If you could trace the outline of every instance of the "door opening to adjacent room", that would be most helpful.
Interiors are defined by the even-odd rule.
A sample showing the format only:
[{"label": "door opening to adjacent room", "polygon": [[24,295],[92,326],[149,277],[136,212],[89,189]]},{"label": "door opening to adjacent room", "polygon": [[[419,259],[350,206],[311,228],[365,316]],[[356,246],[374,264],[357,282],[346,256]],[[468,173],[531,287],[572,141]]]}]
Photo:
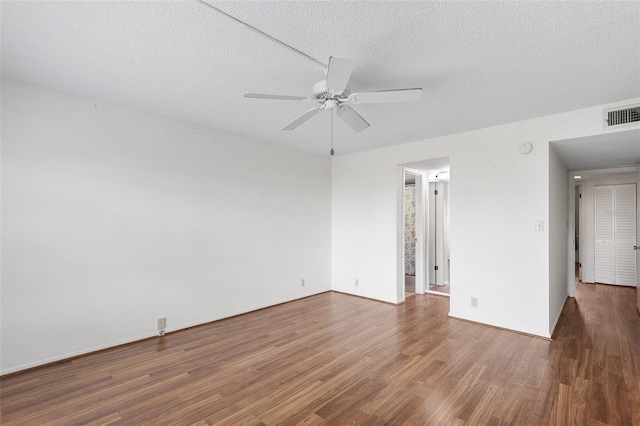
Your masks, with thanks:
[{"label": "door opening to adjacent room", "polygon": [[449,190],[448,173],[438,173],[430,179],[429,186],[428,243],[429,264],[433,266],[429,268],[428,285],[428,290],[439,293],[450,294],[450,261],[449,238]]},{"label": "door opening to adjacent room", "polygon": [[418,212],[416,206],[420,207],[421,203],[415,203],[421,194],[422,184],[422,176],[405,170],[404,176],[404,250],[405,298],[416,294],[416,257],[418,236],[417,229],[420,220],[417,220]]},{"label": "door opening to adjacent room", "polygon": [[612,168],[574,171],[569,173],[573,184],[571,190],[576,192],[571,197],[571,207],[576,210],[571,214],[570,230],[576,257],[571,256],[571,277],[569,291],[570,296],[577,283],[594,283],[627,286],[637,286],[638,264],[634,248],[637,244],[639,231],[637,224],[637,211],[638,165]]},{"label": "door opening to adjacent room", "polygon": [[400,210],[398,229],[401,236],[399,243],[398,294],[399,300],[415,294],[431,293],[449,296],[450,291],[451,275],[449,240],[449,157],[405,163],[400,166],[402,173],[402,185],[398,194]]},{"label": "door opening to adjacent room", "polygon": [[581,229],[581,225],[583,221],[581,218],[582,212],[582,185],[575,185],[575,247],[575,277],[577,281],[582,281],[582,257],[581,259],[582,252]]},{"label": "door opening to adjacent room", "polygon": [[[619,271],[614,281],[627,281],[628,285],[640,286],[640,250],[634,250],[640,240],[640,219],[638,215],[640,204],[637,195],[637,189],[640,185],[640,151],[637,144],[640,139],[640,129],[636,128],[549,142],[551,148],[567,170],[569,179],[568,196],[568,223],[569,231],[567,241],[567,294],[571,297],[575,296],[576,283],[594,283],[601,280],[596,278],[596,251],[602,255],[609,254],[609,266],[604,262],[600,263],[598,277],[609,267],[609,277],[614,267]],[[616,197],[609,194],[607,203],[603,197],[601,202],[609,205],[601,205],[600,218],[605,221],[596,235],[596,187],[635,184],[635,205],[633,199],[627,200],[628,206],[616,205]],[[619,255],[616,259],[616,249],[614,239],[616,230],[621,231],[627,225],[636,229],[629,233],[628,242],[618,243]],[[617,203],[625,203],[623,194],[617,199]],[[578,264],[579,282],[576,278],[576,264]],[[602,197],[611,190],[600,190]],[[608,219],[610,225],[604,225]],[[640,311],[640,295],[638,302]],[[556,206],[550,206],[551,211]],[[604,261],[605,257],[599,259]]]}]

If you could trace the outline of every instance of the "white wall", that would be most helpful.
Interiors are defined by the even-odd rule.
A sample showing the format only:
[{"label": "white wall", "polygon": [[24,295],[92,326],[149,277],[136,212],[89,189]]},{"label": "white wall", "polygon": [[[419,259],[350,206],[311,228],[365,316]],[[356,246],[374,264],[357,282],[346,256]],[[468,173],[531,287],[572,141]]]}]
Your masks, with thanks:
[{"label": "white wall", "polygon": [[[451,315],[462,318],[543,336],[550,336],[549,256],[550,252],[549,226],[542,232],[535,232],[535,220],[549,221],[549,141],[604,133],[601,110],[640,101],[635,99],[556,115],[375,150],[335,157],[332,166],[332,289],[395,303],[402,301],[398,291],[401,263],[397,254],[401,243],[398,215],[399,164],[448,156],[452,172],[450,187]],[[516,146],[526,141],[533,143],[535,149],[528,155],[519,154]],[[470,308],[470,296],[480,300],[477,308]],[[357,288],[353,285],[356,278],[360,280]]]},{"label": "white wall", "polygon": [[600,185],[623,184],[636,183],[637,175],[635,172],[620,173],[615,173],[613,169],[611,174],[590,175],[584,174],[581,182],[583,185],[583,204],[584,208],[582,214],[583,228],[584,236],[581,235],[582,249],[580,254],[582,266],[582,281],[589,283],[595,282],[595,211],[594,207],[595,197],[595,186]]},{"label": "white wall", "polygon": [[[569,239],[568,231],[569,227],[569,173],[558,157],[554,149],[550,147],[549,152],[549,280],[549,336],[553,333],[568,294],[567,277],[566,272],[569,261],[568,256],[567,243]],[[575,203],[575,198],[572,193],[572,198]]]},{"label": "white wall", "polygon": [[1,372],[5,373],[156,334],[156,317],[167,316],[169,331],[330,290],[330,159],[190,124],[3,80],[2,85],[2,202]]}]

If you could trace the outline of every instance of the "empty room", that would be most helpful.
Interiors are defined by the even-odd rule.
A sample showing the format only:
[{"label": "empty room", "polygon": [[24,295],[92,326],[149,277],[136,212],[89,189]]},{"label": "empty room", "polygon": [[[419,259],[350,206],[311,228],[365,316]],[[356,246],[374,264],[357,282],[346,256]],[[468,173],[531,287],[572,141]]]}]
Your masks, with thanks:
[{"label": "empty room", "polygon": [[294,1],[52,1],[1,1],[0,422],[4,425],[565,425],[640,425],[640,55],[640,2]]}]

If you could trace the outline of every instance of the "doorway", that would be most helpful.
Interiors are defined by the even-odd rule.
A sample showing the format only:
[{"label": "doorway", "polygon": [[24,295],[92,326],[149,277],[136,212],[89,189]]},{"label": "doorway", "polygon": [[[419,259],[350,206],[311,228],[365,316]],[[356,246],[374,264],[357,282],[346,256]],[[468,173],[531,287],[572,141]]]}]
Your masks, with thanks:
[{"label": "doorway", "polygon": [[417,266],[416,262],[417,254],[418,237],[419,233],[417,228],[421,221],[421,215],[417,208],[421,206],[422,202],[417,198],[420,198],[422,187],[422,177],[419,173],[415,173],[405,170],[404,173],[404,188],[403,201],[404,223],[404,285],[405,299],[416,294],[416,278]]},{"label": "doorway", "polygon": [[[578,282],[637,286],[637,273],[639,265],[636,260],[636,254],[633,249],[639,231],[636,225],[637,181],[638,165],[614,168],[587,170],[570,172],[571,188],[576,194],[571,197],[571,205],[575,210],[570,225],[571,239],[575,245],[571,247],[570,259],[574,259],[575,263],[571,262],[571,280],[570,295]],[[572,253],[577,248],[574,258]]]},{"label": "doorway", "polygon": [[448,191],[449,187],[448,183],[449,173],[438,173],[433,177],[429,183],[429,212],[428,216],[429,230],[429,236],[428,240],[429,248],[429,264],[433,266],[429,270],[428,290],[434,292],[439,293],[450,294],[450,261],[449,238],[449,200]]},{"label": "doorway", "polygon": [[[582,282],[589,283],[595,282],[595,242],[594,197],[595,185],[627,184],[632,183],[640,184],[640,151],[637,144],[640,139],[640,128],[614,131],[593,135],[561,140],[549,141],[551,147],[568,172],[570,181],[568,195],[569,218],[567,277],[567,292],[570,297],[574,296],[576,282],[575,277],[575,262],[581,263],[580,276]],[[574,211],[576,207],[575,198],[575,186],[580,180],[582,198],[580,206],[579,227],[579,258],[575,259],[575,218]],[[640,275],[636,267],[636,286],[640,286]],[[639,240],[640,226],[636,226],[636,244]]]},{"label": "doorway", "polygon": [[449,178],[450,170],[448,157],[444,157],[399,165],[402,179],[398,195],[399,203],[399,241],[398,296],[405,299],[416,294],[432,293],[449,297],[451,282],[451,269],[449,241]]},{"label": "doorway", "polygon": [[636,254],[632,248],[635,244],[636,238],[636,182],[626,184],[608,184],[595,186],[595,282],[600,283],[636,287]]}]

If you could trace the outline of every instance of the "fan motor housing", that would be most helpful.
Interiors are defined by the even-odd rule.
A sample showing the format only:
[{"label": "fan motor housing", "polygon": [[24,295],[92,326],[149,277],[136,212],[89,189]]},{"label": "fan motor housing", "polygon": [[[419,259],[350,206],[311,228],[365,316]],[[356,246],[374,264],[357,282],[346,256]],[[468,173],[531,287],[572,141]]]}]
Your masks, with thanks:
[{"label": "fan motor housing", "polygon": [[314,97],[319,101],[334,100],[338,102],[346,100],[349,97],[350,93],[348,86],[343,92],[337,93],[330,92],[327,88],[326,80],[322,80],[314,84],[312,91]]}]

